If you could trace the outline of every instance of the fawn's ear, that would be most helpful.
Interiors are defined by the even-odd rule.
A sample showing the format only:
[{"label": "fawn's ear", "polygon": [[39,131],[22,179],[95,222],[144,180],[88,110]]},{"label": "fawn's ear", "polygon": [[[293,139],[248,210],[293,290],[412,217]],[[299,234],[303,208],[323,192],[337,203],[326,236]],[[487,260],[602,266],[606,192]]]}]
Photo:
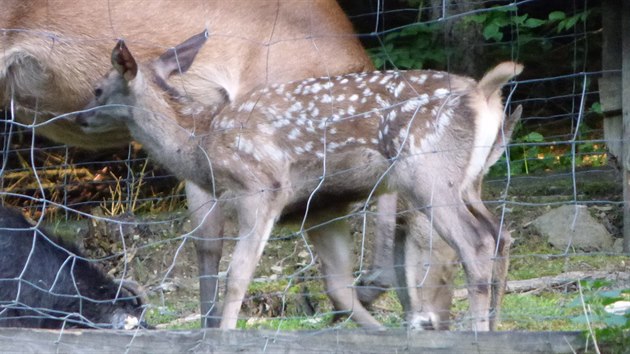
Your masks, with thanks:
[{"label": "fawn's ear", "polygon": [[138,67],[136,62],[129,50],[122,39],[117,42],[117,44],[112,51],[111,60],[113,67],[123,76],[126,81],[130,81],[134,79],[137,75]]},{"label": "fawn's ear", "polygon": [[522,105],[519,104],[516,109],[514,109],[512,113],[509,115],[508,120],[511,121],[512,129],[515,125],[517,121],[518,122],[520,120],[522,113],[522,109],[523,111]]},{"label": "fawn's ear", "polygon": [[154,63],[154,68],[158,74],[162,79],[166,79],[173,74],[186,72],[192,64],[197,54],[208,38],[208,34],[206,30],[191,37],[182,43],[173,48],[171,48],[161,55]]}]

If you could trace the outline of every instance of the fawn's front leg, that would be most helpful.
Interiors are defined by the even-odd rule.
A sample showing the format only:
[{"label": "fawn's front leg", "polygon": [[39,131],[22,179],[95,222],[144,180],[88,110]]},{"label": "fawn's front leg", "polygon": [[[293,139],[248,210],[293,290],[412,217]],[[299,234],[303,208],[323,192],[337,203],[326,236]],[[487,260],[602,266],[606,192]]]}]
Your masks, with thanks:
[{"label": "fawn's front leg", "polygon": [[186,182],[186,188],[187,202],[194,228],[196,228],[193,233],[198,262],[200,290],[201,327],[219,327],[220,304],[218,302],[218,282],[219,264],[222,254],[224,231],[224,218],[221,208],[212,195],[191,182]]},{"label": "fawn's front leg", "polygon": [[235,329],[243,300],[265,246],[270,236],[273,226],[280,215],[284,204],[270,192],[261,192],[245,197],[240,198],[237,208],[239,227],[239,237],[229,267],[227,275],[227,284],[220,329]]}]

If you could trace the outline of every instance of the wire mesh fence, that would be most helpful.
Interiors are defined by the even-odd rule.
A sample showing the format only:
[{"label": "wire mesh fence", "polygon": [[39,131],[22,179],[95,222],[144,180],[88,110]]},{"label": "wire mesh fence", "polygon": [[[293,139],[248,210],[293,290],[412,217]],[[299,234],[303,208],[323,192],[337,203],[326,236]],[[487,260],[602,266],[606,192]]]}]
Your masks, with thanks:
[{"label": "wire mesh fence", "polygon": [[[280,81],[285,77],[329,76],[331,80],[342,71],[334,64],[346,54],[331,55],[323,38],[359,38],[378,69],[434,69],[478,78],[500,61],[513,60],[525,64],[525,71],[503,90],[507,115],[522,107],[523,114],[502,156],[487,173],[482,188],[482,200],[513,239],[506,292],[497,330],[577,331],[614,325],[629,326],[617,315],[604,311],[604,306],[627,298],[630,276],[622,249],[623,204],[621,178],[615,157],[606,150],[607,144],[621,143],[605,136],[597,80],[601,75],[602,34],[601,3],[587,0],[558,3],[539,1],[345,1],[339,1],[353,25],[357,36],[339,35],[337,29],[327,32],[313,24],[321,13],[318,7],[281,1],[270,10],[260,5],[265,36],[251,31],[249,16],[237,4],[225,28],[214,26],[215,10],[203,2],[194,7],[197,32],[207,27],[213,49],[230,52],[232,43],[266,54],[252,57],[256,64],[210,63],[210,70],[175,75],[157,86],[168,88],[171,105],[199,109],[175,120],[183,130],[202,136],[209,125],[201,122],[217,107],[198,107],[220,96],[239,103],[244,89]],[[104,53],[102,68],[108,68],[109,53],[118,39],[125,36],[133,53],[135,44],[144,58],[159,54],[187,38],[138,37],[118,22],[116,5],[104,17],[109,31],[96,35],[57,25],[65,5],[35,4],[50,11],[51,32],[34,17],[25,16],[22,23],[2,23],[3,100],[0,199],[37,222],[35,226],[20,226],[29,242],[18,248],[13,216],[0,216],[3,251],[0,280],[16,288],[0,300],[0,326],[19,316],[61,320],[43,327],[135,328],[136,334],[144,330],[140,324],[166,329],[200,328],[200,273],[195,245],[205,230],[189,212],[200,211],[198,202],[187,202],[185,184],[168,171],[174,167],[158,165],[135,141],[117,148],[89,150],[53,142],[37,133],[64,118],[62,91],[58,101],[21,90],[16,62],[41,74],[26,58],[11,62],[29,39],[50,50],[51,42]],[[474,319],[468,308],[466,276],[457,257],[430,253],[441,252],[437,232],[421,230],[425,235],[402,245],[410,249],[416,241],[425,252],[416,259],[392,259],[396,250],[380,253],[401,244],[377,239],[381,222],[375,197],[355,202],[342,216],[317,222],[325,225],[347,220],[353,243],[353,283],[340,288],[324,274],[334,274],[309,234],[318,235],[317,227],[301,222],[277,225],[262,254],[239,314],[238,329],[311,330],[321,333],[356,327],[356,313],[328,299],[349,289],[358,289],[372,316],[388,329],[432,325],[453,330],[470,329]],[[230,263],[239,234],[238,219],[228,211],[223,235],[222,256],[218,274],[207,273],[201,279],[217,279],[217,292],[222,300],[228,275],[241,264]],[[307,74],[279,74],[279,68],[301,64],[272,62],[290,58],[268,50],[276,45],[286,52],[301,40],[307,42],[320,66]],[[50,312],[31,302],[33,292],[73,300],[65,309]],[[296,19],[309,21],[296,36],[283,27]],[[38,250],[49,248],[61,261],[55,268]],[[210,93],[200,93],[195,78],[208,79],[208,75],[217,75],[207,82]],[[83,277],[82,268],[97,269],[100,284]],[[439,319],[414,321],[413,312],[438,314]],[[82,287],[83,282],[112,291],[94,295]],[[397,218],[419,210],[399,203]],[[78,112],[92,96],[85,93],[73,107]],[[330,209],[344,202],[342,194],[331,196]],[[264,80],[256,82],[248,70],[260,70]],[[92,316],[92,304],[103,305],[99,316]],[[87,74],[92,82],[106,71]],[[63,142],[63,133],[45,134]],[[333,241],[326,252],[340,253]],[[13,263],[10,258],[25,259],[25,263]],[[410,281],[412,274],[426,274]],[[187,4],[178,11],[191,11]]]}]

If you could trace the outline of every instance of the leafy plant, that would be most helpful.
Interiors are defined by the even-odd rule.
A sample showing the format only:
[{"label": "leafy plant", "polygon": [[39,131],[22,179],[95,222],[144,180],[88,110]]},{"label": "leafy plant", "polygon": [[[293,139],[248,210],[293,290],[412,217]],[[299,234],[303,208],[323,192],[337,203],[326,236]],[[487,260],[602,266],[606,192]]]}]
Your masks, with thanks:
[{"label": "leafy plant", "polygon": [[[509,168],[511,174],[518,175],[554,169],[570,169],[574,162],[576,167],[591,166],[595,167],[604,165],[607,160],[606,148],[602,143],[590,141],[592,134],[585,125],[581,124],[578,129],[575,154],[571,148],[570,142],[560,145],[548,141],[542,133],[535,131],[519,136],[517,131],[524,130],[522,126],[518,126],[509,147]],[[508,164],[504,155],[490,170],[490,176],[503,176],[507,174]],[[588,113],[596,113],[600,108],[599,103],[594,103]]]},{"label": "leafy plant", "polygon": [[[488,42],[497,44],[488,49],[486,54],[490,57],[512,57],[516,50],[522,62],[527,62],[529,57],[538,61],[540,53],[547,52],[554,47],[554,36],[550,36],[551,33],[559,34],[571,31],[591,17],[595,15],[591,9],[586,9],[573,14],[568,14],[564,11],[557,10],[549,12],[546,17],[536,18],[527,13],[519,14],[519,8],[514,4],[505,6],[497,6],[487,9],[482,8],[454,23],[453,32],[470,30],[471,26],[481,27],[483,39]],[[424,2],[415,0],[407,0],[410,6],[416,6],[420,9],[419,22],[408,25],[397,31],[389,33],[380,38],[380,45],[368,50],[376,66],[383,69],[388,63],[399,69],[420,68],[428,67],[435,68],[445,68],[448,55],[462,49],[445,47],[442,34],[443,22],[421,21],[428,16],[423,10]]]},{"label": "leafy plant", "polygon": [[630,301],[630,289],[614,290],[607,290],[611,283],[607,281],[599,280],[594,280],[590,281],[581,281],[582,295],[575,298],[568,306],[576,308],[579,307],[584,309],[583,313],[571,320],[581,324],[590,324],[594,331],[587,331],[586,335],[593,335],[600,347],[605,347],[607,352],[617,352],[621,353],[625,350],[630,347],[630,309],[626,309],[624,313],[620,314],[607,311],[607,306],[620,301]]},{"label": "leafy plant", "polygon": [[405,27],[399,31],[393,32],[386,35],[382,38],[381,46],[367,50],[371,56],[376,67],[384,69],[389,62],[397,68],[402,69],[421,68],[431,66],[439,66],[446,61],[447,49],[438,45],[436,38],[439,28],[437,24],[416,23]]}]

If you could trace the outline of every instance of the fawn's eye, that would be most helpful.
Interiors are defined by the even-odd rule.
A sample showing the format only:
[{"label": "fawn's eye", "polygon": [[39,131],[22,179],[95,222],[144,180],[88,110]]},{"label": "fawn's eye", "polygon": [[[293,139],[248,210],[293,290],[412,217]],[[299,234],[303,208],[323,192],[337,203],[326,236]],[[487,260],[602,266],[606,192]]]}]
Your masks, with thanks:
[{"label": "fawn's eye", "polygon": [[94,96],[98,98],[99,97],[102,95],[103,91],[101,88],[96,88],[94,91]]}]

